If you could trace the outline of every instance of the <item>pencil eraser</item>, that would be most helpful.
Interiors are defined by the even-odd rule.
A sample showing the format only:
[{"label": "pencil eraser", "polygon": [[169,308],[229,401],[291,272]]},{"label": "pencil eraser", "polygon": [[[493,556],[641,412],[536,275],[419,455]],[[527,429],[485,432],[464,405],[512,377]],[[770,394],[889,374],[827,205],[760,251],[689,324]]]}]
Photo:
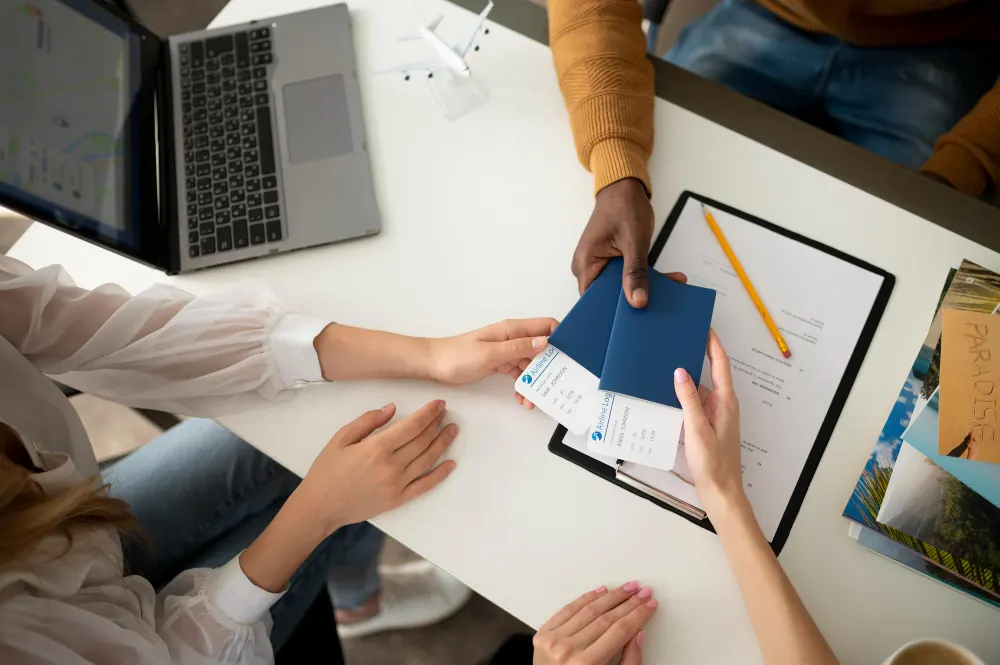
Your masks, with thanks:
[{"label": "pencil eraser", "polygon": [[783,355],[786,359],[791,357],[791,352],[790,350],[788,351],[783,352]]}]

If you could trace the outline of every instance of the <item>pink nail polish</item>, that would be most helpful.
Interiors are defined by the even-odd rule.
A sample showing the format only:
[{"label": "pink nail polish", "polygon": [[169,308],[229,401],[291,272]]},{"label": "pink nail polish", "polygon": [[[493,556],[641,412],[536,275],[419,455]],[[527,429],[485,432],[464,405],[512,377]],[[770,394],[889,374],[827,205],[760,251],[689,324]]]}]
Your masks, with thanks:
[{"label": "pink nail polish", "polygon": [[640,599],[647,599],[651,597],[653,592],[652,589],[647,587],[640,590],[638,594],[637,594]]},{"label": "pink nail polish", "polygon": [[607,592],[607,586],[603,585],[594,590],[594,591],[598,596],[602,595]]},{"label": "pink nail polish", "polygon": [[677,368],[674,373],[674,377],[675,383],[679,384],[684,383],[690,380],[690,376],[686,370],[682,368]]},{"label": "pink nail polish", "polygon": [[644,631],[639,631],[636,637],[636,644],[637,648],[641,650],[643,646],[644,642],[645,635]]},{"label": "pink nail polish", "polygon": [[645,604],[651,609],[656,609],[658,605],[658,601],[654,599],[649,601]]},{"label": "pink nail polish", "polygon": [[625,584],[622,588],[623,592],[630,593],[635,592],[640,587],[636,581],[632,581]]}]

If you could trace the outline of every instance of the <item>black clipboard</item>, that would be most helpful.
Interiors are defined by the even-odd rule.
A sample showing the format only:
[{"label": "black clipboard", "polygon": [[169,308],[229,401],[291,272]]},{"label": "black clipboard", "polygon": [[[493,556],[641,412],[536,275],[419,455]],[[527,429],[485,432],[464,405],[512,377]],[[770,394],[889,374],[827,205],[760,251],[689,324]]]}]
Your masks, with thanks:
[{"label": "black clipboard", "polygon": [[[653,265],[666,243],[681,213],[689,199],[695,199],[711,207],[741,218],[776,233],[828,254],[881,277],[883,282],[833,398],[832,402],[791,496],[771,544],[774,554],[779,554],[788,537],[810,484],[848,397],[886,307],[895,283],[895,277],[886,271],[835,249],[709,198],[686,190],[679,198],[651,247],[649,265]],[[693,523],[714,533],[715,529],[708,518],[700,519],[641,489],[618,478],[615,469],[563,444],[566,428],[560,425],[551,437],[548,448],[551,452],[628,491],[676,514]]]}]

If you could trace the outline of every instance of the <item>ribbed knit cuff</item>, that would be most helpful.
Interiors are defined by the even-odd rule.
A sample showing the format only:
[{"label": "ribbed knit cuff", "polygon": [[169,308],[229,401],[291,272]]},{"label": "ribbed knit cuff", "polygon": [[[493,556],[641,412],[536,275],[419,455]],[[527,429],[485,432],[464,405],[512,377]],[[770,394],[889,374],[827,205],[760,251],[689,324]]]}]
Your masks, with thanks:
[{"label": "ribbed knit cuff", "polygon": [[921,171],[933,173],[945,179],[954,187],[960,191],[973,196],[979,196],[990,185],[990,179],[988,173],[974,154],[960,145],[953,143],[946,143],[933,153],[926,163],[921,167]]},{"label": "ribbed knit cuff", "polygon": [[639,145],[625,139],[612,138],[602,141],[594,146],[590,155],[590,167],[594,177],[595,194],[605,187],[620,180],[631,177],[639,179],[644,186],[648,195],[652,196],[648,167],[648,156]]}]

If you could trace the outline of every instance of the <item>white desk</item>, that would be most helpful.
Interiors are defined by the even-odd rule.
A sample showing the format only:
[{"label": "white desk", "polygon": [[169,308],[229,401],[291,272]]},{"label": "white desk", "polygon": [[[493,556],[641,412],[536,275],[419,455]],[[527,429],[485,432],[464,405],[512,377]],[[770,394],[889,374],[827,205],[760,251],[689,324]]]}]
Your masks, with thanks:
[{"label": "white desk", "polygon": [[[568,125],[547,47],[497,25],[473,60],[474,73],[490,88],[490,105],[453,124],[444,120],[424,83],[370,75],[371,71],[421,53],[422,44],[395,44],[393,37],[410,29],[410,15],[393,0],[353,1],[368,136],[385,231],[377,237],[172,279],[35,223],[11,254],[35,266],[61,262],[84,287],[115,281],[134,291],[161,280],[198,293],[250,276],[269,279],[294,309],[352,324],[425,335],[454,334],[506,317],[564,314],[576,298],[569,258],[592,207],[591,178],[576,164]],[[379,527],[527,623],[538,626],[558,607],[591,587],[637,579],[654,587],[662,605],[648,632],[647,663],[759,663],[752,627],[715,536],[546,452],[553,424],[545,415],[515,407],[510,379],[495,379],[460,390],[413,382],[335,384],[306,391],[290,403],[221,420],[226,426],[301,475],[335,429],[364,410],[394,399],[403,414],[432,398],[443,397],[463,431],[452,452],[459,468],[444,486],[418,501],[375,521]],[[656,101],[657,148],[651,165],[657,215],[662,220],[681,191],[690,188],[876,264],[898,276],[897,287],[780,560],[824,633],[844,663],[878,663],[897,646],[918,636],[945,636],[971,647],[989,662],[999,661],[998,612],[866,552],[848,538],[841,512],[926,331],[946,271],[965,257],[998,270],[1000,255],[665,101]],[[279,10],[266,0],[232,0],[215,25],[249,20]],[[463,31],[470,14],[445,2],[428,0],[446,12],[441,30],[449,39]],[[318,0],[281,2],[282,11],[308,8]]]}]

